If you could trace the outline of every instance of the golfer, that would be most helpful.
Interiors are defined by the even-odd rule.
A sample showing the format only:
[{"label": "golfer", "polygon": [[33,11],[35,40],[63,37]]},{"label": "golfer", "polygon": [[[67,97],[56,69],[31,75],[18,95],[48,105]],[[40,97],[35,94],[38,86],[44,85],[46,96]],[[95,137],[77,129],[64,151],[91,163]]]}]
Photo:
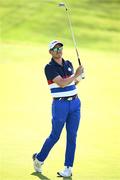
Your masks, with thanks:
[{"label": "golfer", "polygon": [[62,58],[63,43],[62,43],[57,40],[53,40],[49,45],[49,53],[50,53],[52,57],[50,62],[45,66],[45,73],[50,91],[53,98],[52,107],[52,128],[51,132],[49,136],[44,143],[42,148],[40,152],[33,155],[34,168],[36,172],[38,172],[42,173],[41,166],[42,166],[50,151],[55,144],[59,139],[63,128],[66,123],[67,140],[65,156],[65,160],[64,164],[65,168],[63,171],[57,172],[58,175],[62,177],[68,177],[72,176],[72,167],[73,167],[76,144],[77,131],[79,126],[80,118],[80,110],[81,104],[77,94],[76,84],[80,81],[83,71],[83,67],[81,66],[78,67],[75,73],[74,72],[73,67],[71,62]]}]

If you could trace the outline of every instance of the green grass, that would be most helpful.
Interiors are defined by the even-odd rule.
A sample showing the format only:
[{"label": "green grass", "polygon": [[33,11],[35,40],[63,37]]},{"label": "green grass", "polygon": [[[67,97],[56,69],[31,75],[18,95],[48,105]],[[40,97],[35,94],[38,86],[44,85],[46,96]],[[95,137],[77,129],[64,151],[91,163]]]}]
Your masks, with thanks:
[{"label": "green grass", "polygon": [[[60,140],[53,149],[45,163],[43,169],[43,176],[34,173],[31,157],[35,151],[39,151],[45,139],[49,135],[51,128],[51,98],[47,83],[44,74],[44,67],[50,58],[47,45],[52,39],[59,39],[64,42],[64,59],[72,59],[75,69],[78,65],[71,39],[71,35],[67,25],[65,10],[57,7],[58,1],[36,0],[22,0],[18,1],[10,0],[0,0],[0,92],[0,180],[32,180],[45,179],[57,180],[56,172],[63,167],[65,147],[65,129],[63,132]],[[82,115],[80,127],[78,134],[77,144],[77,148],[72,180],[120,180],[120,122],[119,99],[120,85],[119,81],[120,77],[120,73],[119,69],[120,65],[120,35],[120,13],[119,15],[120,4],[119,0],[70,0],[65,2],[69,2],[71,17],[76,38],[80,53],[81,59],[85,69],[86,79],[82,81],[78,87],[78,93],[82,102]]]},{"label": "green grass", "polygon": [[[33,169],[31,157],[33,152],[38,151],[42,145],[46,137],[49,135],[51,127],[51,97],[45,77],[43,69],[50,56],[47,52],[47,47],[32,44],[30,45],[23,43],[16,44],[6,43],[8,44],[2,43],[2,60],[0,64],[0,82],[1,86],[0,91],[0,137],[0,179],[7,180],[19,180],[23,179],[28,180],[35,180],[48,178],[52,180],[57,180],[56,172],[63,167],[65,147],[65,129],[63,132],[60,140],[53,149],[45,162],[43,169],[43,176],[35,174]],[[120,168],[120,125],[119,96],[120,88],[119,81],[120,77],[119,68],[119,61],[120,54],[96,51],[82,50],[81,53],[86,74],[86,79],[79,84],[78,89],[78,93],[82,102],[82,115],[80,127],[78,134],[77,144],[77,148],[72,180],[116,180],[120,179],[119,166]],[[71,57],[74,65],[76,68],[77,64],[72,48],[65,49],[64,56],[66,58]]]},{"label": "green grass", "polygon": [[[66,13],[64,8],[60,8],[56,5],[60,2],[56,0],[55,1],[31,0],[14,1],[12,0],[6,1],[0,0],[0,18],[2,26],[1,29],[1,41],[18,41],[31,42],[43,44],[47,43],[53,39],[59,39],[63,41],[67,46],[71,46],[72,44],[70,31],[69,31],[66,17]],[[113,0],[100,1],[96,0],[88,1],[90,0],[83,0],[79,1],[77,0],[73,1],[69,1],[71,18],[78,46],[84,48],[118,51],[120,50],[120,35],[119,37],[120,29],[120,24],[119,26],[120,16],[119,12],[120,6],[120,2]]]}]

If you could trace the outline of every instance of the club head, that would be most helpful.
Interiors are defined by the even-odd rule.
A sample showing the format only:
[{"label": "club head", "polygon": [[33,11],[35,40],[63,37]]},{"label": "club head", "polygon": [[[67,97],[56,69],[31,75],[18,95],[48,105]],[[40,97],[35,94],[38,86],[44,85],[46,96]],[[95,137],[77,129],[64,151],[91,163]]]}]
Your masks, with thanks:
[{"label": "club head", "polygon": [[62,1],[60,4],[59,2],[59,7],[61,7],[65,6],[65,5]]},{"label": "club head", "polygon": [[57,5],[60,7],[65,7],[66,11],[68,9],[65,4],[65,3],[62,2]]}]

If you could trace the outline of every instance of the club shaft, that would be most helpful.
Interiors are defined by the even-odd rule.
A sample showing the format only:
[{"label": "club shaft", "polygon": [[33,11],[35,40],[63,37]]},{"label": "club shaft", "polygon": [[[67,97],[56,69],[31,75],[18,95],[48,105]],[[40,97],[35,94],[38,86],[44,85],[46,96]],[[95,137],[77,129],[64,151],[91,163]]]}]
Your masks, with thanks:
[{"label": "club shaft", "polygon": [[76,46],[76,50],[75,48],[77,56],[79,65],[81,65],[81,63],[79,55],[77,48]]},{"label": "club shaft", "polygon": [[66,11],[69,24],[71,33],[72,35],[72,37],[75,48],[78,60],[79,65],[81,65],[80,57],[78,52],[76,42],[74,33],[72,28],[72,24],[70,18],[68,11],[68,10],[65,6]]}]

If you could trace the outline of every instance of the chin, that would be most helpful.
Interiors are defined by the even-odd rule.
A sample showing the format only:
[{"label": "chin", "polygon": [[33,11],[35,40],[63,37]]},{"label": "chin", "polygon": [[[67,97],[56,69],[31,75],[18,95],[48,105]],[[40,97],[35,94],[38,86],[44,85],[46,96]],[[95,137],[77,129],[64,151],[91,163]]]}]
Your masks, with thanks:
[{"label": "chin", "polygon": [[56,58],[63,58],[61,57],[63,56],[60,55],[56,56]]},{"label": "chin", "polygon": [[57,58],[61,58],[62,57],[61,53],[60,55],[57,55]]}]

